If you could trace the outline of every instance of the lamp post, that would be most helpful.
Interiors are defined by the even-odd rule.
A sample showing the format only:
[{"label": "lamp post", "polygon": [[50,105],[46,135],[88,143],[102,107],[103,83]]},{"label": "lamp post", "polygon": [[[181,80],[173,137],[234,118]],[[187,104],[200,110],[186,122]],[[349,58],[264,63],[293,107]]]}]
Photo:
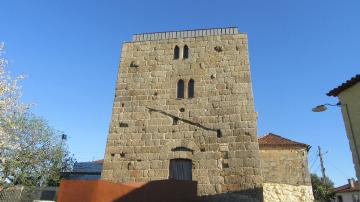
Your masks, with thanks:
[{"label": "lamp post", "polygon": [[328,104],[328,103],[320,105],[317,106],[312,109],[313,112],[322,112],[328,109],[327,108],[326,106],[335,106],[344,107],[345,109],[346,119],[348,120],[349,126],[350,131],[352,139],[353,139],[354,147],[356,148],[354,148],[356,156],[356,160],[360,163],[360,158],[358,149],[359,149],[357,145],[355,137],[354,132],[353,126],[349,111],[348,106],[347,104],[343,104],[339,102],[336,104]]},{"label": "lamp post", "polygon": [[320,105],[317,106],[312,109],[313,112],[322,112],[328,109],[327,108],[326,106],[341,106],[341,103],[340,102],[336,104],[330,104],[328,103]]},{"label": "lamp post", "polygon": [[[67,135],[63,133],[61,136],[61,148],[62,146],[61,150],[62,156],[63,154],[63,147],[64,141],[68,140],[67,139]],[[63,156],[60,163],[60,172],[64,171],[63,170]]]},{"label": "lamp post", "polygon": [[62,140],[66,140],[67,139],[67,135],[66,134],[62,134],[61,138]]}]

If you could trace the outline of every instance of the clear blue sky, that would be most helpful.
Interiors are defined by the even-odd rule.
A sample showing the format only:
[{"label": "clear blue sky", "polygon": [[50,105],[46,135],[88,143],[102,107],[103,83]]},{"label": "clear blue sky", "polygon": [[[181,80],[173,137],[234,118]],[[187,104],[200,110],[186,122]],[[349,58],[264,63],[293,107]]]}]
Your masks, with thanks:
[{"label": "clear blue sky", "polygon": [[[196,1],[192,0],[172,1],[129,1],[109,0],[105,1],[35,0],[31,1],[9,0],[0,0],[0,41],[5,41],[11,70],[15,74],[22,73],[28,75],[28,79],[22,83],[25,102],[37,104],[32,111],[48,120],[52,126],[68,134],[70,148],[80,162],[103,158],[113,100],[119,58],[122,42],[131,40],[132,34],[136,33],[231,26],[237,26],[241,32],[248,32],[253,84],[256,110],[259,114],[258,127],[258,135],[272,132],[294,140],[310,144],[312,148],[309,154],[309,167],[313,164],[318,144],[328,153],[324,156],[328,175],[339,185],[345,183],[347,178],[355,176],[349,147],[340,110],[336,107],[322,113],[311,113],[312,106],[324,103],[336,103],[337,99],[327,97],[325,93],[360,72],[360,1],[315,1],[311,0],[295,1],[282,0],[274,1],[243,0],[233,1]],[[320,173],[318,159],[311,168],[312,172]]]}]

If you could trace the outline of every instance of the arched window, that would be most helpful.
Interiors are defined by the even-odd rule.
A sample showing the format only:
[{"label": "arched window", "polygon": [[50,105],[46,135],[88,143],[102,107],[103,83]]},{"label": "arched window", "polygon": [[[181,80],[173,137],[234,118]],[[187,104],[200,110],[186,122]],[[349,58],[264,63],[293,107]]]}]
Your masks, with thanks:
[{"label": "arched window", "polygon": [[186,59],[189,57],[189,49],[187,45],[185,45],[183,51],[183,58]]},{"label": "arched window", "polygon": [[194,96],[194,80],[192,79],[191,78],[188,84],[188,98],[193,98]]},{"label": "arched window", "polygon": [[184,98],[184,81],[180,79],[177,84],[177,98],[181,98],[180,99]]},{"label": "arched window", "polygon": [[180,50],[178,46],[175,46],[174,51],[174,59],[179,59],[179,56]]}]

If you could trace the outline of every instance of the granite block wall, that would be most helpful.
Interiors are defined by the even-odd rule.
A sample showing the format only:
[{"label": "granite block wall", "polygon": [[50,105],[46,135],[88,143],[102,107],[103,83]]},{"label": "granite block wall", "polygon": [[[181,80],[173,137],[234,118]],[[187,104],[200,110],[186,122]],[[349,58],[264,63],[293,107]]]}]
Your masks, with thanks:
[{"label": "granite block wall", "polygon": [[[257,139],[257,114],[254,107],[249,59],[247,34],[239,33],[236,28],[231,28],[221,31],[211,29],[199,32],[186,32],[167,33],[139,35],[134,35],[134,41],[123,44],[121,58],[116,86],[114,103],[102,173],[102,179],[114,182],[133,182],[169,179],[169,164],[172,159],[189,159],[192,163],[192,180],[198,181],[198,195],[211,195],[232,192],[249,192],[260,189],[262,185],[259,150]],[[184,99],[177,98],[178,80],[184,80]],[[194,79],[194,98],[188,98],[188,82]],[[189,49],[188,58],[182,58],[185,44]],[[179,59],[174,59],[174,47],[179,46]]]}]

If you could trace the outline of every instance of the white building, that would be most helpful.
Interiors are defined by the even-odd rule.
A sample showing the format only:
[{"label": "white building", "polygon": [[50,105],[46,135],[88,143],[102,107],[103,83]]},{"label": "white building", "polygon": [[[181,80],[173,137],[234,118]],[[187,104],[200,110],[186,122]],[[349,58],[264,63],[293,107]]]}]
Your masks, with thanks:
[{"label": "white building", "polygon": [[355,181],[354,179],[349,179],[349,180],[348,184],[335,188],[334,187],[335,197],[335,202],[360,202],[360,190],[359,181]]}]

